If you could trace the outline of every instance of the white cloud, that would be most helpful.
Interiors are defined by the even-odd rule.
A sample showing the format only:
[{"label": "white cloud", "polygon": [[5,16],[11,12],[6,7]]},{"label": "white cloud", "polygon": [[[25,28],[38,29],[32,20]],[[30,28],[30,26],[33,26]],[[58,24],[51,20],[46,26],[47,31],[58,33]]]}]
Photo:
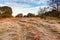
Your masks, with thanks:
[{"label": "white cloud", "polygon": [[39,7],[30,7],[27,5],[22,6],[24,5],[17,6],[19,5],[13,5],[15,6],[11,6],[13,10],[13,14],[14,16],[20,13],[23,13],[23,15],[27,15],[28,13],[32,13],[37,14]]},{"label": "white cloud", "polygon": [[[18,14],[19,13],[23,13],[25,15],[28,13],[32,13],[37,14],[38,11],[40,6],[36,7],[38,6],[34,7],[31,7],[31,5],[25,4],[19,4],[15,2],[20,2],[18,1],[23,2],[30,3],[39,4],[44,3],[48,0],[37,0],[39,1],[35,0],[1,0],[4,1],[4,4],[0,4],[0,6],[6,6],[4,5],[12,7],[13,11],[13,14],[14,16]],[[43,5],[42,7],[44,7]]]},{"label": "white cloud", "polygon": [[6,2],[8,3],[2,4],[0,4],[2,6],[10,6],[12,8],[13,12],[13,16],[15,16],[20,13],[23,13],[25,15],[29,13],[32,13],[37,14],[39,7],[31,7],[28,5],[24,4],[20,4],[12,3],[14,4],[10,3]]},{"label": "white cloud", "polygon": [[18,14],[19,13],[23,13],[25,15],[29,13],[32,13],[37,14],[39,8],[38,7],[30,8],[21,8],[17,7],[19,8],[14,7],[14,11],[13,9],[14,13],[13,14],[14,16]]}]

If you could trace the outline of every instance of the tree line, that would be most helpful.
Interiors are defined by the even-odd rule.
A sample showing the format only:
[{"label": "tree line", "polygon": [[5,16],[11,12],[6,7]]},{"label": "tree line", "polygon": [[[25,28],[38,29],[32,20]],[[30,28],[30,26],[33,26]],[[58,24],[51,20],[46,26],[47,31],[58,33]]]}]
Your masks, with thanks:
[{"label": "tree line", "polygon": [[[43,10],[41,7],[40,10],[39,9],[38,14],[36,15],[32,13],[28,13],[27,15],[23,15],[22,13],[16,15],[15,17],[21,17],[19,18],[24,17],[39,17],[43,18],[47,16],[56,17],[60,17],[60,11],[55,10],[53,9],[50,11],[46,11],[48,7],[46,9],[44,6]],[[0,18],[8,18],[13,17],[12,14],[12,8],[7,6],[2,6],[4,7],[0,7]]]},{"label": "tree line", "polygon": [[[43,18],[47,16],[60,18],[60,0],[49,0],[49,7],[39,8],[38,14],[36,15],[32,13],[28,13],[27,15],[23,15],[22,13],[16,15],[15,17],[39,17]],[[12,8],[7,6],[2,6],[4,7],[0,7],[0,18],[8,18],[13,17],[12,14]],[[47,11],[47,8],[48,10],[50,6],[52,9],[49,9],[52,11]]]}]

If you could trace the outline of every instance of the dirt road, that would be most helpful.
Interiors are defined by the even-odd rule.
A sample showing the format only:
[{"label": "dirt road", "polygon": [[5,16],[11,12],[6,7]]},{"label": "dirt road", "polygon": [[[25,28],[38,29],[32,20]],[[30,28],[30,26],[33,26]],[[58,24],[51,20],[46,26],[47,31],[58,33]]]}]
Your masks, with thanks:
[{"label": "dirt road", "polygon": [[59,21],[51,20],[46,20],[38,18],[7,18],[5,19],[1,19],[0,22],[0,40],[60,40],[60,25]]}]

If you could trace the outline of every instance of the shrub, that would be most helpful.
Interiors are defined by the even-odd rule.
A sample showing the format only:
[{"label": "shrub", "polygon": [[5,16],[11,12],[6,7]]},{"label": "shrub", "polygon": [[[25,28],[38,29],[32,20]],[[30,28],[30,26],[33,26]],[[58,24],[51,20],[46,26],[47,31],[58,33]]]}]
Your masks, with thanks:
[{"label": "shrub", "polygon": [[27,17],[27,15],[24,15],[24,17]]},{"label": "shrub", "polygon": [[2,18],[2,14],[0,12],[0,18]]},{"label": "shrub", "polygon": [[29,13],[28,12],[27,17],[35,17],[35,14]]},{"label": "shrub", "polygon": [[16,17],[23,17],[23,16],[22,12],[21,14],[16,15]]}]

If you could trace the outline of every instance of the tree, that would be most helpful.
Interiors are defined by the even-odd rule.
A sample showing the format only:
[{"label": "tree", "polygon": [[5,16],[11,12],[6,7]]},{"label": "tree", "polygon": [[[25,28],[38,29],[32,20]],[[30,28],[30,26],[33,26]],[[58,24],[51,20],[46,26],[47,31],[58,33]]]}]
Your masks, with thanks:
[{"label": "tree", "polygon": [[49,7],[47,7],[41,8],[40,6],[38,13],[37,17],[38,15],[38,17],[42,15],[40,14],[43,14],[47,11]]},{"label": "tree", "polygon": [[49,0],[49,6],[58,11],[59,11],[60,1],[60,0]]},{"label": "tree", "polygon": [[7,6],[3,6],[1,10],[4,11],[2,15],[4,16],[2,17],[12,17],[12,8]]},{"label": "tree", "polygon": [[2,6],[4,7],[0,7],[0,13],[2,17],[2,18],[11,17],[12,17],[12,8],[7,6]]},{"label": "tree", "polygon": [[45,9],[44,9],[40,7],[38,12],[38,16],[39,15],[45,12]]}]

